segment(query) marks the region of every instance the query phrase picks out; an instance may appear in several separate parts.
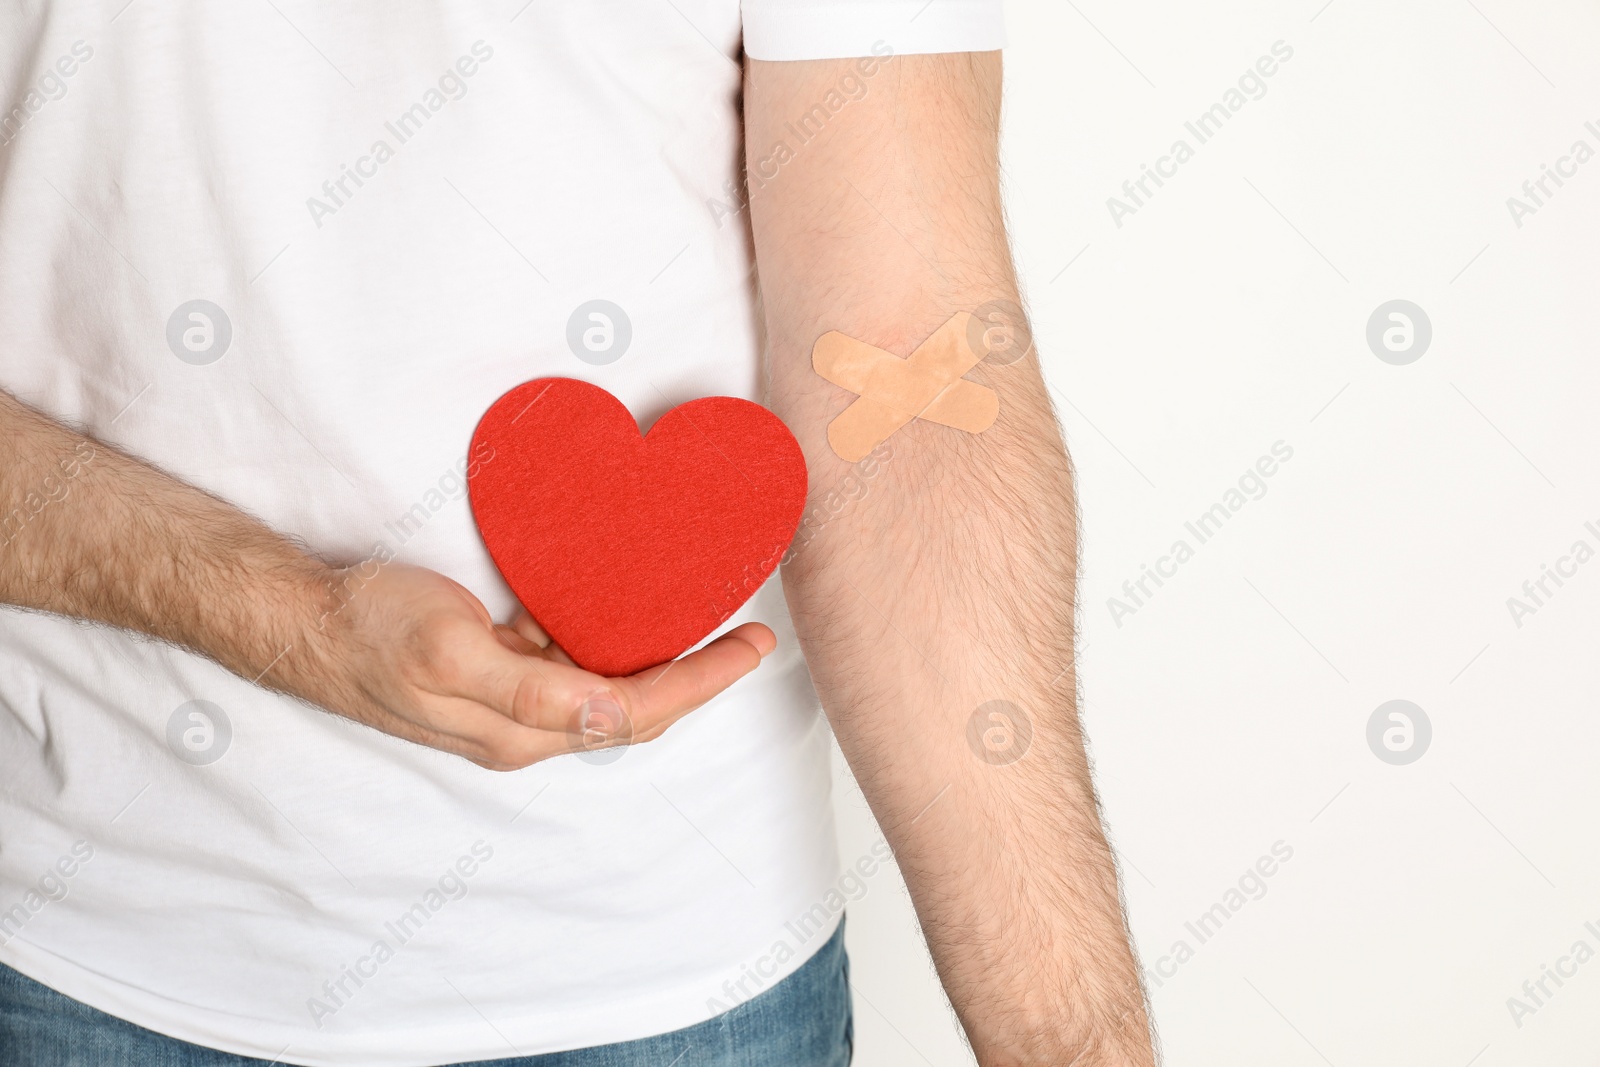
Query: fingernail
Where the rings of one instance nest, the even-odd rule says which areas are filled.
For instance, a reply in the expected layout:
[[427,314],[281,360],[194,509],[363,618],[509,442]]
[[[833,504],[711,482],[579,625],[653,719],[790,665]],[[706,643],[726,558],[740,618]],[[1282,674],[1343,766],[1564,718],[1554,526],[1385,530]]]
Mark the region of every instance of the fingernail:
[[607,692],[600,692],[590,696],[580,707],[577,726],[586,745],[602,743],[621,732],[626,719],[625,714],[620,704]]

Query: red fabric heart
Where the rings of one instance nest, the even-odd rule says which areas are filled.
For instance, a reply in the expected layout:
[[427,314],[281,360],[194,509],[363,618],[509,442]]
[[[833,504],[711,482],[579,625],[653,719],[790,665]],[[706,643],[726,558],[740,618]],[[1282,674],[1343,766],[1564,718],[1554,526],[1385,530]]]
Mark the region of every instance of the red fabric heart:
[[474,431],[471,454],[477,461],[468,482],[473,513],[487,548],[512,591],[557,644],[585,669],[609,677],[627,675],[675,658],[717,628],[767,580],[791,542],[804,508],[808,482],[803,455],[793,435],[776,415],[749,400],[707,396],[667,411],[643,437],[628,410],[606,390],[575,379],[545,378],[518,385],[492,404]]

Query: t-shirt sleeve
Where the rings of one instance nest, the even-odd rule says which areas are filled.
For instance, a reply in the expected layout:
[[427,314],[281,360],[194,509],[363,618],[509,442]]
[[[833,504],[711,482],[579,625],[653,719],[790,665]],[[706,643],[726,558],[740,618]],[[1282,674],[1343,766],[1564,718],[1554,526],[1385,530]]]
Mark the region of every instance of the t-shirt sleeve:
[[1004,47],[1003,0],[741,0],[745,53],[751,58],[761,60],[792,60],[859,57],[872,55],[913,54],[998,50]]

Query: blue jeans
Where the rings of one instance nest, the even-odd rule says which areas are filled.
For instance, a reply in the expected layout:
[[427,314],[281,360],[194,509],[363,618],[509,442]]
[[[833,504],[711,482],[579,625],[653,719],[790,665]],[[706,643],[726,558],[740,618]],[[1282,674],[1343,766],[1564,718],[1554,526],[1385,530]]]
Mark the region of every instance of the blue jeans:
[[[556,1053],[455,1065],[464,1067],[847,1067],[852,1057],[853,1031],[849,971],[842,926],[808,962],[777,985],[711,1020],[677,1031],[639,1040]],[[0,964],[0,1065],[7,1067],[267,1067],[268,1061],[216,1051],[153,1032],[70,999]]]

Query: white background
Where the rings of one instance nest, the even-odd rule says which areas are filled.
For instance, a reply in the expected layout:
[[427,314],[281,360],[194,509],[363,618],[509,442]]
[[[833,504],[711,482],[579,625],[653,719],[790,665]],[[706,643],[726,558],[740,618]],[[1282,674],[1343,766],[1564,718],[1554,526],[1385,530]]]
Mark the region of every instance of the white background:
[[[1592,160],[1517,228],[1505,201],[1582,139],[1600,151],[1600,23],[1594,3],[1491,0],[1236,2],[1011,0],[1004,156],[1013,234],[1040,348],[1079,470],[1083,528],[1081,667],[1086,721],[1136,940],[1146,969],[1185,939],[1195,954],[1150,993],[1168,1064],[1449,1067],[1591,1063],[1600,1033],[1600,960],[1590,960],[1518,1025],[1506,1003],[1581,940],[1600,952],[1600,867],[1594,855],[1599,560],[1583,567],[1517,627],[1506,601],[1600,525],[1595,408],[1600,159]],[[860,1066],[971,1063],[927,960],[894,870],[875,876],[850,919]],[[1106,605],[1280,439],[1294,456],[1146,605],[1116,626]],[[1390,299],[1413,300],[1432,320],[1432,345],[1409,366],[1380,362],[1365,341],[1368,316]],[[1432,722],[1431,745],[1409,766],[1383,763],[1367,745],[1367,719],[1389,699],[1413,700]],[[1183,130],[1280,39],[1294,54],[1208,144]],[[1185,929],[1280,840],[1294,856],[1204,945]],[[1182,136],[1196,155],[1119,229],[1105,202]],[[864,853],[878,833],[844,770],[837,798],[845,860]]]

